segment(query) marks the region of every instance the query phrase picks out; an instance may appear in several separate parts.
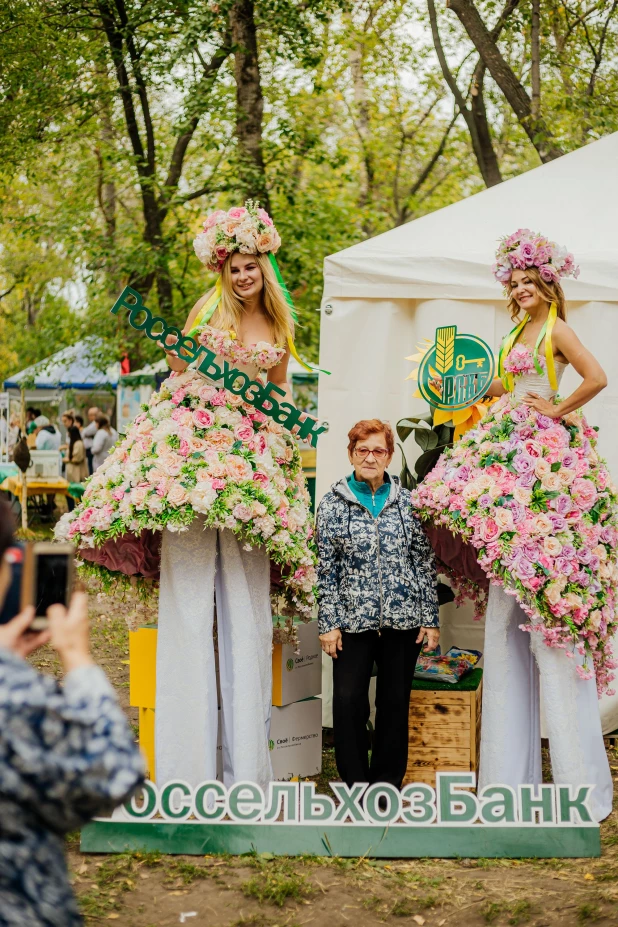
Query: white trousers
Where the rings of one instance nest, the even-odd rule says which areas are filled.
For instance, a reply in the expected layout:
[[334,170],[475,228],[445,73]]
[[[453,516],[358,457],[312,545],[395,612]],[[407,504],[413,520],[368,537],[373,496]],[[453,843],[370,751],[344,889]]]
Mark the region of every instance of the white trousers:
[[[270,601],[270,562],[265,548],[245,549],[230,530],[203,529],[203,518],[197,517],[186,532],[163,531],[158,633],[155,729],[155,772],[159,785],[180,778],[194,787],[204,781],[216,779],[218,719],[220,713],[224,783],[228,786],[237,781],[253,781],[265,788],[273,777],[268,744],[272,699],[272,617]],[[218,706],[213,629],[215,597],[220,685],[220,712]]]
[[576,665],[584,660],[576,653],[573,659],[567,657],[564,650],[547,647],[540,632],[525,632],[518,628],[528,620],[515,598],[506,594],[501,586],[491,584],[486,615],[482,709],[482,725],[479,788],[492,784],[505,784],[516,788],[520,784],[541,784],[540,694],[539,675],[542,687],[545,721],[549,740],[553,779],[556,784],[593,785],[589,806],[594,819],[600,821],[612,811],[613,784],[603,740],[595,679],[584,680],[576,673]]

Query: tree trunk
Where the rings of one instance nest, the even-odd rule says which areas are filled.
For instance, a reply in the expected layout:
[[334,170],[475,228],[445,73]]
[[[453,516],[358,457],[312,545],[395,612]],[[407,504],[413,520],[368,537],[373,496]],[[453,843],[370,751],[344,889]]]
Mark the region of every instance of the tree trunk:
[[[349,59],[356,112],[355,124],[362,150],[363,170],[359,200],[359,208],[364,209],[372,203],[375,174],[373,155],[371,148],[371,130],[369,108],[369,101],[363,66],[363,50],[361,41],[356,41],[350,49],[349,54]],[[369,228],[363,229],[368,236],[372,233]]]
[[497,156],[494,149],[488,122],[484,98],[484,83],[485,67],[481,59],[474,70],[471,92],[471,114],[477,131],[479,155],[477,158],[485,184],[488,188],[503,181]]
[[238,149],[241,187],[247,197],[258,200],[265,209],[270,210],[266,181],[262,145],[263,99],[260,76],[257,40],[253,0],[236,0],[229,13],[232,40],[234,47],[234,68],[236,84],[236,134]]
[[472,0],[447,0],[447,6],[456,13],[487,68],[498,85],[543,162],[549,161],[561,156],[563,152],[554,142],[551,132],[541,118],[533,120],[530,98],[514,72],[503,57],[498,47],[481,18]]
[[540,63],[540,0],[531,0],[532,11],[531,20],[531,111],[533,120],[537,122],[540,117],[541,108],[540,104],[541,86]]

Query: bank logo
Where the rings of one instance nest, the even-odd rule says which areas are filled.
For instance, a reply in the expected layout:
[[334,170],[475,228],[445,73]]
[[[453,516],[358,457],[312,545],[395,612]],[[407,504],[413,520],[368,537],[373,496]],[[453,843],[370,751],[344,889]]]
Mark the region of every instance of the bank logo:
[[495,370],[495,361],[492,351],[486,343],[476,336],[465,334],[458,334],[456,325],[437,328],[435,342],[424,355],[418,370],[418,387],[422,397],[433,407],[442,410],[462,410],[474,404],[484,395],[494,376]]
[[294,668],[294,662],[291,658],[286,661],[286,667],[287,671],[291,672]]

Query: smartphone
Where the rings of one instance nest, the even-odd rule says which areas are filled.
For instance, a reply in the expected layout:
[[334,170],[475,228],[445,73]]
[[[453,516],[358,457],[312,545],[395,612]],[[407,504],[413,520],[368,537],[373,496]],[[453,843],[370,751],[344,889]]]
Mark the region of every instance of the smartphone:
[[35,616],[30,628],[35,631],[43,630],[48,626],[47,609],[54,604],[61,604],[68,607],[73,588],[75,552],[73,545],[65,543],[43,542],[34,542],[26,544],[22,572],[21,601],[21,609],[33,605],[35,609]]

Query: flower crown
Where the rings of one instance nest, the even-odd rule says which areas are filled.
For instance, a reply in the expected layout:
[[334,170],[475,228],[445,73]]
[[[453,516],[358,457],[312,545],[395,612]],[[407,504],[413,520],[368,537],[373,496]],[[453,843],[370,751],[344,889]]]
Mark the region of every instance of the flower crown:
[[228,256],[237,250],[243,253],[276,253],[281,244],[281,239],[270,216],[257,202],[247,200],[244,207],[234,207],[227,211],[217,210],[204,221],[203,231],[198,234],[193,243],[195,252],[200,262],[206,265],[210,270],[220,272]]
[[528,229],[520,229],[502,240],[496,254],[496,262],[491,268],[496,279],[505,286],[510,282],[511,273],[515,269],[524,270],[529,267],[536,267],[545,283],[556,282],[561,277],[572,276],[576,279],[580,272],[579,266],[575,265],[573,256],[564,246],[560,246],[538,233],[532,232]]

